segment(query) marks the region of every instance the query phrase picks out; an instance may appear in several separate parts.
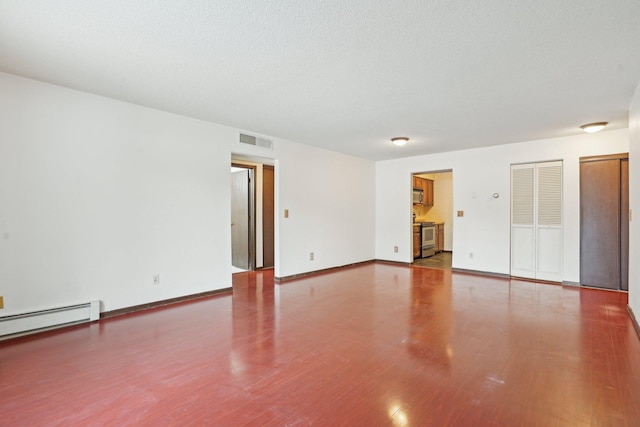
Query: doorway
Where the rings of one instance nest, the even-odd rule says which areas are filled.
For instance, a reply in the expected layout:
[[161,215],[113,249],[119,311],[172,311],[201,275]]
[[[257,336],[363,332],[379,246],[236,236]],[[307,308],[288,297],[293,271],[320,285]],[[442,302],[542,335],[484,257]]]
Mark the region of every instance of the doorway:
[[413,265],[432,268],[447,269],[452,269],[453,233],[453,175],[452,170],[437,171],[412,174],[412,241]]
[[628,153],[607,156],[585,157],[580,159],[580,285],[616,290],[628,291],[629,235],[629,196]]
[[246,158],[233,156],[231,166],[231,217],[232,273],[265,268],[273,268],[275,263],[275,169],[273,165]]

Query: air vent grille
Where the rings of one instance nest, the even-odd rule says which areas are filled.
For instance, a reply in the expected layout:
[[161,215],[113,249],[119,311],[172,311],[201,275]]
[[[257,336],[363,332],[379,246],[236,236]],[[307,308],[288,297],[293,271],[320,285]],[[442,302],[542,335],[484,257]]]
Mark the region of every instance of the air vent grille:
[[265,148],[272,150],[273,148],[273,142],[270,140],[246,134],[240,133],[239,138],[239,142],[250,145],[257,146]]

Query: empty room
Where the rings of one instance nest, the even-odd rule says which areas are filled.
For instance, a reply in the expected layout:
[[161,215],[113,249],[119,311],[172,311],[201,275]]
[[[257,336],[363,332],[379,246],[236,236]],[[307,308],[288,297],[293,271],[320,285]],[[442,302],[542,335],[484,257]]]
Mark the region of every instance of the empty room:
[[27,2],[8,0],[0,4],[0,426],[187,425],[246,426],[640,426],[640,105],[640,4],[636,0],[567,2],[436,2],[328,1],[304,2],[246,1]]

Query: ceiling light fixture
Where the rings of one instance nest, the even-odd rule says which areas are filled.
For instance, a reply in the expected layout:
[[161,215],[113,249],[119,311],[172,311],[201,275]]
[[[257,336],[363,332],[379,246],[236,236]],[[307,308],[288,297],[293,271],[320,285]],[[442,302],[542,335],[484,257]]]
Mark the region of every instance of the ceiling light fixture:
[[407,137],[393,137],[395,138],[391,138],[391,141],[394,145],[399,146],[404,146],[409,140],[409,138]]
[[586,124],[582,126],[580,126],[581,129],[588,133],[594,133],[599,131],[603,129],[608,123],[609,122],[598,122],[596,123]]

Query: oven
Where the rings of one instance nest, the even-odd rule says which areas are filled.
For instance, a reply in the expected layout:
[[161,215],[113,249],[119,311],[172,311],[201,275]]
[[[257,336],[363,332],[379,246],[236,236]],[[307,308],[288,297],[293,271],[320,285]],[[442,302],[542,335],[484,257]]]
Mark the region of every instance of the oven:
[[431,256],[435,254],[435,224],[432,222],[426,222],[422,223],[421,238],[421,257],[423,258]]

